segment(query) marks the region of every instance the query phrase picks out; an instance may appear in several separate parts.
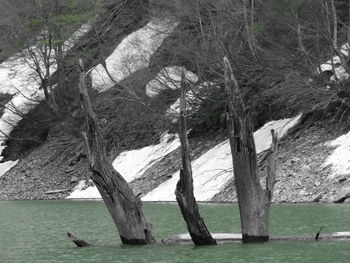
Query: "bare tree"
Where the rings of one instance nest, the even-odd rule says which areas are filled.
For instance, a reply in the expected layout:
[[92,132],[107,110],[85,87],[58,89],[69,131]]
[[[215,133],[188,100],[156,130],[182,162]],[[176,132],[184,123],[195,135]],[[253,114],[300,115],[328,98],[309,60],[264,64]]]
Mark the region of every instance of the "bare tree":
[[[76,0],[53,0],[47,1],[37,0],[26,4],[23,9],[14,9],[11,19],[12,30],[15,32],[15,37],[7,40],[17,47],[20,56],[28,67],[33,71],[33,76],[39,83],[40,88],[44,91],[45,100],[53,112],[57,114],[62,105],[66,105],[66,93],[70,92],[65,86],[66,73],[64,67],[66,58],[65,53],[72,44],[66,42],[77,29],[90,18],[94,16],[95,0],[88,1]],[[12,2],[7,5],[11,6]]]

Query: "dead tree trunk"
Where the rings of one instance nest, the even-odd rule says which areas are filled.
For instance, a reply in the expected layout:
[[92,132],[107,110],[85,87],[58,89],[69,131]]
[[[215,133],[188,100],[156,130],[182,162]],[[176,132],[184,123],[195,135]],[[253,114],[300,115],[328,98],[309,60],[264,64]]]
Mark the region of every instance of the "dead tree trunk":
[[124,178],[116,171],[108,160],[106,155],[104,142],[103,142],[96,116],[93,111],[87,91],[86,84],[86,76],[81,60],[80,62],[81,71],[79,88],[81,104],[85,114],[86,124],[86,133],[84,133],[86,144],[89,165],[92,172],[91,178],[99,191],[108,210],[112,217],[119,232],[122,243],[134,245],[147,244],[155,242],[154,238],[151,231],[151,227],[144,215],[142,209],[142,204],[140,198],[135,196]]
[[182,168],[180,171],[180,178],[177,184],[175,193],[177,202],[180,208],[183,217],[186,222],[191,238],[195,245],[216,245],[216,241],[211,235],[206,226],[199,212],[198,206],[194,196],[192,171],[189,153],[189,147],[187,138],[186,107],[186,93],[184,79],[184,72],[182,75],[180,104],[180,117],[179,134],[181,145],[182,164]]
[[228,104],[228,123],[229,137],[233,161],[234,172],[234,176],[240,212],[242,233],[242,239],[243,243],[269,241],[269,213],[275,179],[275,171],[277,147],[278,143],[276,134],[272,129],[272,144],[268,159],[268,164],[266,184],[266,189],[262,188],[260,182],[258,173],[257,160],[252,124],[249,115],[241,97],[237,81],[227,58],[224,58],[225,89],[226,89]]

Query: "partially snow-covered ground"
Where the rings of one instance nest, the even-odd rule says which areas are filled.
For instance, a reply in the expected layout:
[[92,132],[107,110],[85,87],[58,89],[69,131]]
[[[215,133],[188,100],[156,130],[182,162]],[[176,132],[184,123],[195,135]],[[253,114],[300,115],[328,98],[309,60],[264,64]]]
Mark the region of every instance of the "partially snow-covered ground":
[[[163,20],[155,20],[150,22],[144,27],[132,33],[125,38],[123,40],[106,60],[106,66],[115,81],[118,82],[129,76],[130,74],[148,66],[149,62],[151,56],[162,43],[165,38],[172,32],[176,25],[175,22]],[[105,90],[115,85],[113,82],[108,76],[105,70],[101,64],[99,64],[91,71],[92,87],[100,91]]]
[[159,144],[153,145],[148,146],[143,148],[129,151],[124,151],[114,160],[113,165],[116,170],[122,175],[127,182],[130,182],[143,175],[143,173],[155,163],[165,157],[166,155],[175,150],[180,146],[180,142],[177,135],[167,133],[162,135],[161,139]]
[[[2,93],[7,93],[13,95],[12,99],[6,104],[3,114],[0,119],[0,140],[1,144],[6,140],[12,130],[22,118],[23,114],[25,114],[39,103],[44,97],[43,90],[39,90],[40,86],[40,82],[33,68],[35,68],[34,63],[29,54],[24,51],[23,54],[16,54],[4,62],[0,64],[0,89]],[[87,23],[86,25],[84,25],[67,40],[64,45],[65,52],[73,46],[74,42],[87,32],[90,27]],[[9,162],[0,164],[0,173],[1,175],[14,166],[17,162]],[[44,67],[43,63],[40,61],[41,55],[36,47],[32,47],[34,52],[38,52],[37,63]],[[50,69],[51,74],[55,72],[56,66],[53,61],[51,68]],[[0,145],[0,154],[6,146]]]
[[98,190],[97,187],[93,186],[88,186],[86,185],[90,182],[91,184],[91,180],[81,180],[78,184],[73,190],[73,192],[65,199],[101,199],[101,195],[100,195]]
[[347,175],[350,174],[350,132],[348,133],[343,135],[334,140],[327,143],[328,146],[335,147],[335,148],[333,152],[326,160],[324,164],[324,166],[331,166],[331,174],[326,178],[330,180],[331,180],[339,176]]
[[[192,162],[195,196],[198,201],[208,201],[224,187],[228,181],[233,178],[233,173],[231,152],[228,139],[206,152],[201,156]],[[152,164],[180,146],[179,142],[177,137],[170,141],[165,138],[170,135],[165,135],[159,145],[148,146],[141,149],[121,153],[114,162],[114,166],[125,178],[129,182],[142,175]],[[293,118],[274,121],[267,123],[260,129],[254,133],[258,153],[268,149],[271,144],[271,129],[275,129],[278,133],[280,138],[286,135],[290,129],[294,127],[299,122],[301,115]],[[144,201],[175,201],[174,190],[179,177],[179,172],[172,174],[172,178],[162,184],[141,199]],[[82,190],[85,183],[81,182],[74,190],[68,199],[81,198],[89,199],[96,198],[101,198],[95,186],[91,186]]]
[[0,178],[3,175],[18,163],[18,160],[14,161],[9,161],[4,163],[0,163]]
[[[228,139],[208,151],[192,162],[193,176],[194,190],[195,196],[198,201],[208,201],[224,187],[233,177],[233,168],[230,145]],[[280,138],[286,135],[290,129],[294,127],[299,122],[301,115],[293,118],[274,121],[265,124],[264,126],[254,133],[254,137],[256,146],[257,153],[267,150],[271,144],[271,129],[275,130]],[[179,179],[179,171],[172,175],[172,178],[162,184],[141,199],[144,201],[176,201],[174,192],[176,185]]]
[[[122,175],[127,182],[130,182],[143,175],[143,173],[155,163],[163,158],[168,154],[177,149],[180,145],[179,139],[177,135],[165,133],[162,136],[159,144],[149,146],[139,149],[127,151],[122,152],[114,161],[113,164],[114,168]],[[95,186],[85,187],[86,180],[82,180],[73,190],[73,192],[66,199],[79,199],[83,198],[92,199],[101,198],[100,194]]]

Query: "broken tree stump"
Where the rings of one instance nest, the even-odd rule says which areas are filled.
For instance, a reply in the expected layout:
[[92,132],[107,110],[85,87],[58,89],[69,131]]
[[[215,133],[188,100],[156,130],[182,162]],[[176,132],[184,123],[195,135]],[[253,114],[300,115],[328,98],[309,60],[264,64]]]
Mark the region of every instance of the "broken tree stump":
[[258,171],[257,158],[253,133],[253,126],[247,109],[240,93],[238,82],[234,75],[232,68],[226,56],[224,59],[224,71],[225,87],[228,107],[227,118],[229,138],[233,162],[234,176],[241,220],[242,236],[243,243],[256,242],[263,242],[269,240],[269,214],[275,180],[276,160],[278,141],[277,134],[271,129],[272,139],[272,143],[271,148],[268,154],[267,168],[266,189],[262,188]]
[[127,183],[120,173],[116,171],[108,159],[105,148],[106,149],[96,115],[93,110],[88,93],[86,85],[86,75],[81,59],[79,62],[81,72],[80,76],[79,91],[81,104],[85,115],[86,129],[83,134],[85,141],[88,161],[91,172],[91,178],[100,193],[105,204],[118,230],[122,243],[133,245],[141,245],[154,243],[155,239],[152,234],[151,226],[144,215],[140,197],[136,197]]
[[184,72],[182,74],[181,86],[180,107],[179,134],[181,145],[182,167],[180,171],[180,177],[176,187],[175,196],[183,217],[187,225],[188,230],[195,245],[216,245],[216,241],[211,235],[204,222],[204,221],[200,215],[197,203],[194,196],[193,184],[193,180],[190,156],[189,153],[189,148],[187,136],[187,125],[186,120],[187,116],[186,107],[186,94]]

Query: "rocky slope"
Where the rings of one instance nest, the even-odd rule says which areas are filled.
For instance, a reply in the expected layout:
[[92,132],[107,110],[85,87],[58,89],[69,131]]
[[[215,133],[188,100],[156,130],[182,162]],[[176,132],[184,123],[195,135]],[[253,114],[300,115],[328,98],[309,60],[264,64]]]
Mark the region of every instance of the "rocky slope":
[[[67,54],[73,58],[66,65],[68,75],[66,84],[72,88],[72,103],[60,116],[53,116],[44,102],[31,109],[12,131],[6,143],[7,147],[3,153],[5,160],[20,160],[13,168],[0,177],[0,200],[35,199],[61,199],[74,196],[91,197],[73,194],[94,188],[89,181],[89,172],[81,134],[84,123],[75,88],[78,82],[78,71],[75,65],[78,52],[90,52],[85,62],[91,73],[90,94],[102,128],[110,159],[130,183],[135,193],[150,201],[173,201],[174,186],[180,166],[180,155],[175,134],[177,129],[176,112],[169,112],[169,108],[176,109],[180,74],[164,70],[177,68],[181,72],[185,67],[192,70],[193,82],[201,90],[206,85],[214,91],[214,96],[196,103],[192,110],[190,141],[192,158],[195,167],[198,201],[235,202],[236,198],[229,149],[225,143],[227,139],[224,120],[224,98],[221,83],[198,84],[195,65],[187,61],[174,60],[171,54],[172,48],[185,28],[183,23],[178,23],[168,17],[150,16],[144,6],[137,1],[120,1],[115,2],[99,22],[104,36],[102,40],[107,65],[116,79],[112,81],[101,65],[93,35],[89,31]],[[302,122],[292,129],[280,143],[274,202],[343,202],[350,196],[350,176],[345,172],[337,173],[336,168],[342,160],[334,159],[330,163],[329,159],[339,147],[331,142],[350,131],[345,121],[346,111],[342,109],[341,118],[337,114],[345,104],[335,99],[336,109],[325,108],[325,117],[314,109],[314,104],[327,103],[333,92],[320,86],[316,89],[307,89],[303,86],[294,91],[294,84],[285,91],[285,84],[276,79],[277,86],[259,90],[251,84],[247,84],[246,98],[252,111],[257,130],[270,121],[296,116],[301,111],[305,112]],[[266,151],[269,139],[264,134],[257,141],[265,146],[258,151],[263,186]],[[215,148],[224,148],[224,158],[219,151],[207,156]],[[210,118],[201,120],[201,106]],[[170,75],[170,85],[158,73]],[[161,152],[171,144],[171,150]],[[122,4],[124,12],[119,12]],[[191,27],[191,34],[196,31]],[[6,96],[6,104],[10,98]]]
[[[334,140],[347,132],[350,128],[325,121],[326,122],[309,122],[305,123],[280,143],[278,151],[277,174],[273,200],[275,202],[285,202],[289,203],[300,202],[324,202],[329,203],[338,201],[339,203],[349,193],[350,179],[350,174],[337,176],[331,179],[330,178],[333,172],[332,164],[326,165],[327,158],[334,152],[335,148],[330,145],[330,141]],[[217,195],[212,200],[216,202],[228,202],[237,201],[235,191],[234,182],[231,182]],[[263,160],[260,164],[260,169],[263,175],[265,166]],[[264,155],[260,155],[260,162]]]
[[[334,152],[337,147],[332,146],[330,142],[349,131],[347,127],[328,122],[316,122],[309,120],[301,125],[280,143],[277,167],[277,180],[274,195],[274,202],[285,202],[289,203],[302,202],[343,202],[349,193],[350,179],[349,174],[338,174],[332,165],[327,164],[327,160]],[[89,174],[83,146],[79,141],[57,130],[49,136],[48,141],[19,162],[16,166],[0,178],[0,200],[29,199],[61,199],[70,195],[76,185],[82,180],[88,180]],[[131,181],[131,185],[135,193],[143,196],[172,178],[173,174],[180,168],[180,150],[176,149],[155,162],[137,178]],[[225,139],[225,134],[221,132],[190,140],[192,150],[191,154],[193,161]],[[220,202],[236,202],[236,197],[233,179],[229,180],[219,193],[207,201]],[[264,180],[264,151],[259,156],[260,168],[262,176],[262,185]],[[88,182],[85,187],[92,187]]]

